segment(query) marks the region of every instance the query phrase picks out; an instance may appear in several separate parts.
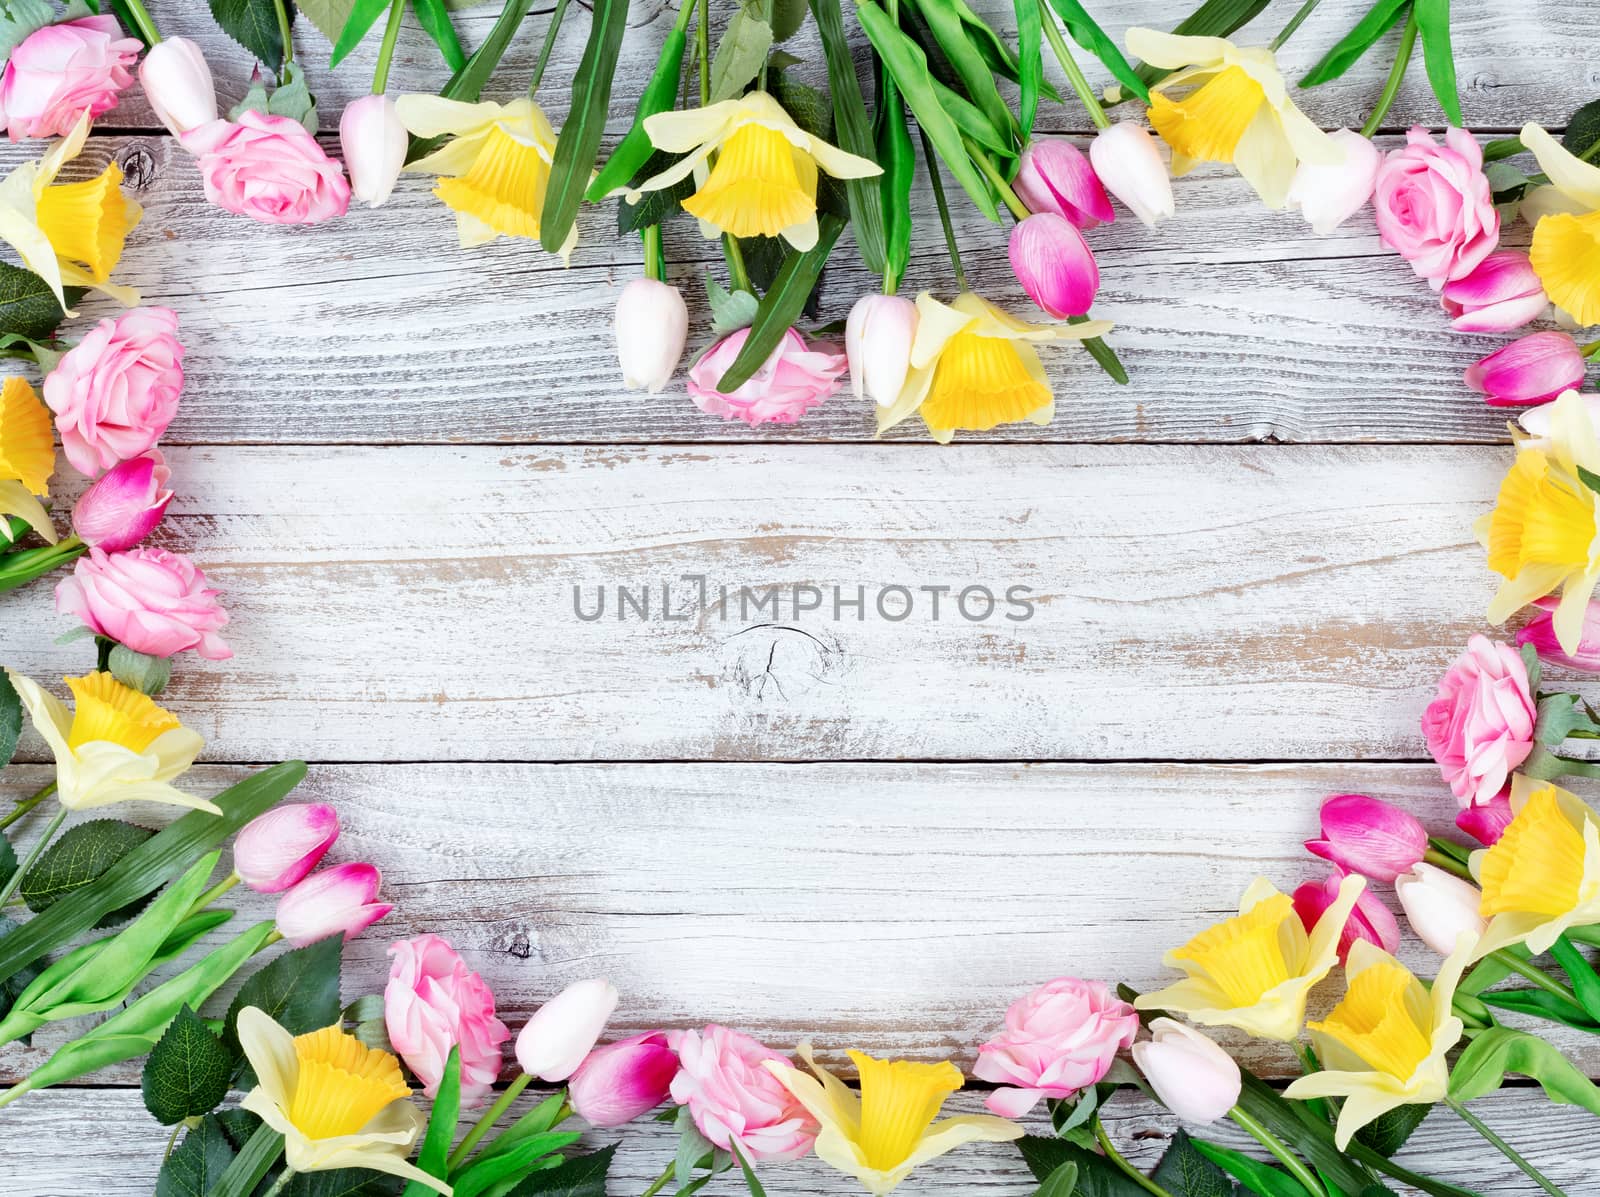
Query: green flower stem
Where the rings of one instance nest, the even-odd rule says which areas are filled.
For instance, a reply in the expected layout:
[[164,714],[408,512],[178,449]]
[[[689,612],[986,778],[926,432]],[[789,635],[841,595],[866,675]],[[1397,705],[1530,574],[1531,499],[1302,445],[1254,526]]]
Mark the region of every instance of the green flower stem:
[[141,0],[126,0],[126,11],[135,23],[138,32],[145,42],[152,46],[160,42],[162,38],[155,22]]
[[371,90],[373,94],[382,94],[386,91],[391,61],[396,45],[406,5],[406,0],[393,0],[389,16],[381,42]]
[[1056,18],[1052,10],[1046,5],[1042,14],[1044,32],[1072,88],[1079,98],[1091,120],[1098,129],[1106,129],[1112,125],[1099,100],[1078,65],[1057,24]]
[[1269,49],[1274,52],[1280,49],[1293,35],[1319,4],[1321,0],[1306,0],[1300,8],[1269,45]]
[[969,138],[962,139],[970,157],[992,184],[1015,219],[1020,222],[1032,214],[1011,186],[992,159],[974,142]]
[[969,289],[949,214],[948,206],[937,162],[937,155],[926,132],[919,128],[919,133],[947,249],[959,288],[963,292]]
[[728,267],[734,290],[741,290],[754,294],[754,289],[749,276],[742,252],[737,240],[730,234],[724,233],[722,237],[722,246],[725,260]]
[[1413,4],[1405,26],[1392,68],[1375,108],[1361,129],[1359,134],[1370,139],[1374,135],[1392,106],[1411,60],[1419,29],[1415,8]]
[[87,547],[75,534],[60,540],[57,544],[31,549],[16,550],[0,555],[0,592],[11,590],[72,561],[87,551]]
[[1106,1157],[1136,1184],[1155,1197],[1174,1197],[1171,1193],[1155,1182],[1138,1169],[1117,1150],[1106,1131],[1100,1116],[1096,1114],[1093,1121],[1093,1129],[1095,1137]]
[[556,0],[544,42],[528,89],[530,97],[535,94],[540,84],[552,52],[554,43],[570,0]]
[[1542,1189],[1553,1197],[1566,1197],[1565,1192],[1539,1172],[1534,1166],[1475,1115],[1468,1111],[1466,1106],[1447,1096],[1443,1102],[1448,1106],[1483,1138],[1499,1150],[1516,1166]]
[[665,1169],[645,1191],[642,1197],[655,1197],[674,1177],[676,1170],[675,1162],[669,1162]]
[[285,1167],[272,1185],[264,1192],[263,1197],[278,1197],[286,1188],[295,1175],[292,1169]]
[[25,859],[12,875],[0,891],[0,909],[10,902],[28,871],[32,867],[59,830],[70,812],[66,806],[61,806]]
[[[283,45],[283,64],[285,68],[293,59],[292,30],[286,0],[275,0],[275,6],[280,35]],[[280,73],[280,82],[283,77]]]
[[659,281],[665,281],[665,265],[662,240],[662,232],[660,224],[651,224],[640,231],[644,253],[644,267],[646,277]]
[[[449,1156],[447,1168],[452,1171],[462,1163],[481,1140],[510,1107],[532,1080],[531,1075],[523,1073],[507,1087],[505,1091],[473,1126],[459,1145]],[[559,1117],[553,1125],[560,1122]]]
[[1327,1197],[1326,1191],[1315,1175],[1269,1130],[1241,1107],[1236,1105],[1228,1114],[1231,1119],[1254,1138],[1285,1167],[1290,1174],[1314,1197]]
[[[1581,347],[1580,351],[1585,358],[1591,360],[1600,360],[1600,338]],[[1600,143],[1597,144],[1596,148],[1600,148]]]
[[1468,880],[1473,880],[1469,868],[1453,858],[1429,846],[1423,857],[1424,862],[1456,876]]
[[190,908],[189,915],[191,916],[200,912],[241,883],[242,879],[239,874],[235,871],[218,884],[201,895]]
[[1516,974],[1529,981],[1537,987],[1581,1009],[1582,1005],[1572,990],[1555,979],[1541,969],[1506,950],[1502,949],[1491,953],[1487,958],[1495,960]]
[[710,60],[709,43],[709,0],[698,0],[698,13],[696,33],[696,53],[699,66],[698,74],[699,86],[699,101],[701,108],[709,105],[711,91],[709,69]]
[[57,782],[53,780],[29,798],[18,801],[13,810],[0,819],[0,830],[5,829],[29,813],[57,790]]

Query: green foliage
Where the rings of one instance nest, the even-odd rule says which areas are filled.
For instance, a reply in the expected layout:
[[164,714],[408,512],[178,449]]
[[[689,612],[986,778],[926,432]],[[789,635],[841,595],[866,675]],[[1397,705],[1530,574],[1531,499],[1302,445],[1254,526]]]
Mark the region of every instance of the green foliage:
[[207,1197],[235,1159],[236,1151],[216,1116],[208,1115],[186,1133],[183,1141],[161,1167],[155,1189],[155,1197]]
[[[834,117],[834,126],[839,147],[858,156],[873,160],[875,140],[842,19],[839,0],[809,0],[822,44]],[[846,179],[844,183],[855,239],[865,267],[873,273],[883,273],[886,264],[885,215],[881,208],[877,181],[872,179]]]
[[1541,1038],[1505,1027],[1495,1027],[1477,1036],[1461,1054],[1451,1072],[1449,1096],[1455,1101],[1465,1103],[1499,1090],[1507,1073],[1516,1073],[1537,1080],[1552,1103],[1577,1105],[1600,1116],[1600,1089],[1559,1051]]
[[239,1014],[246,1008],[255,1006],[294,1035],[308,1033],[334,1024],[340,1017],[340,971],[343,937],[334,935],[305,947],[285,953],[258,971],[244,983],[230,1005],[225,1022],[224,1041],[235,1055],[240,1053],[237,1026]]
[[541,216],[540,233],[542,247],[550,253],[562,252],[570,234],[599,151],[628,12],[628,0],[594,0],[591,30],[574,82],[569,113],[558,138]]
[[817,243],[808,251],[792,253],[760,302],[750,333],[735,360],[718,383],[718,389],[725,393],[737,389],[759,369],[801,313],[845,224],[838,216],[827,214],[820,217]]
[[681,20],[670,32],[659,55],[652,77],[642,92],[631,128],[586,191],[585,199],[597,203],[610,193],[638,177],[655,152],[643,124],[649,117],[671,109],[676,101],[687,44],[687,30]]
[[233,1059],[219,1040],[189,1007],[184,1005],[152,1050],[142,1073],[142,1093],[147,1110],[163,1125],[173,1125],[187,1118],[209,1113],[226,1097],[233,1069]]
[[289,118],[296,121],[313,134],[317,133],[318,120],[315,100],[309,90],[303,70],[293,61],[284,64],[277,86],[269,93],[262,78],[253,78],[245,97],[229,111],[229,119],[236,120],[245,110]]
[[1450,124],[1459,128],[1463,125],[1450,32],[1450,0],[1414,0],[1413,10],[1424,52],[1424,63],[1430,84]]
[[1484,993],[1480,1000],[1487,1006],[1544,1019],[1591,1033],[1600,1032],[1600,1024],[1579,1007],[1559,996],[1542,989],[1528,988],[1506,988]]
[[1234,1197],[1238,1190],[1222,1167],[1212,1160],[1186,1132],[1181,1129],[1175,1133],[1151,1177],[1154,1182],[1176,1197]]
[[[48,284],[39,276],[21,267],[0,261],[0,335],[20,337],[32,341],[42,341],[50,338],[65,317],[65,313]],[[85,292],[82,288],[65,288],[68,305],[75,305]],[[10,760],[10,753],[5,753],[4,760]]]
[[450,1181],[456,1197],[479,1197],[507,1181],[518,1181],[529,1173],[546,1165],[553,1154],[577,1142],[581,1136],[578,1132],[546,1132],[527,1137],[508,1149],[475,1158],[451,1174]]
[[807,0],[772,0],[771,30],[774,44],[781,44],[796,34],[802,25],[807,11]]
[[981,51],[968,36],[968,28],[957,5],[958,0],[916,0],[917,8],[926,21],[936,43],[960,81],[968,97],[985,115],[994,126],[1004,132],[1011,146],[1021,134],[1016,118],[998,90],[993,70]]
[[1367,52],[1369,48],[1401,19],[1411,0],[1376,0],[1373,6],[1344,38],[1334,45],[1298,83],[1301,88],[1310,88],[1340,77]]
[[[441,1179],[448,1177],[448,1159],[460,1112],[461,1063],[459,1046],[452,1046],[440,1079],[427,1129],[419,1150],[417,1166],[431,1176]],[[433,1190],[413,1179],[406,1186],[405,1197],[424,1197]]]
[[1574,112],[1569,121],[1562,143],[1565,149],[1586,162],[1600,163],[1600,98],[1584,105]]
[[[39,976],[43,965],[42,961],[37,964],[32,964],[20,970],[11,977],[0,983],[0,1017],[10,1011],[18,996],[26,990]],[[0,940],[17,930],[17,924],[7,917],[0,915]],[[13,852],[10,857],[13,871],[15,867],[15,856]],[[6,841],[5,850],[10,852],[10,844]]]
[[759,301],[750,291],[741,290],[731,292],[726,289],[708,272],[706,276],[706,285],[713,324],[712,329],[714,335],[720,337],[751,324],[759,308]]
[[454,72],[464,68],[466,56],[450,17],[445,0],[412,0],[412,7],[420,25],[437,46],[446,65]]
[[[29,909],[35,913],[42,913],[60,900],[97,881],[113,866],[154,836],[153,830],[112,819],[100,819],[72,826],[46,849],[21,882],[20,893]],[[124,907],[108,914],[95,925],[104,927],[123,920],[134,912]],[[141,899],[130,905],[137,907]]]
[[[1203,1141],[1195,1141],[1194,1146],[1196,1151],[1219,1169],[1235,1177],[1245,1185],[1248,1192],[1264,1197],[1307,1197],[1307,1191],[1301,1183],[1279,1168],[1256,1160],[1237,1151]],[[1228,1190],[1210,1190],[1224,1194]]]
[[1043,34],[1041,0],[1013,0],[1017,24],[1018,52],[1020,89],[1018,115],[1023,137],[1031,136],[1036,117],[1043,77],[1042,40]]
[[521,1181],[506,1197],[606,1197],[606,1178],[617,1147],[612,1145],[596,1152],[569,1158],[556,1167],[535,1172]]
[[[206,1197],[250,1197],[283,1153],[284,1143],[283,1136],[258,1121],[252,1134],[241,1143],[234,1135],[227,1118],[223,1115],[222,1122],[237,1150],[236,1156],[209,1191]],[[234,1114],[243,1114],[243,1111],[228,1111]]]
[[224,31],[271,71],[277,73],[282,67],[284,60],[284,48],[274,0],[208,0],[213,17]]
[[21,732],[22,714],[20,698],[5,671],[0,669],[0,768],[11,761]]
[[[1196,10],[1172,29],[1173,33],[1184,36],[1210,36],[1227,37],[1261,13],[1271,0],[1205,0]],[[1171,70],[1142,65],[1137,70],[1138,77],[1147,86],[1172,73]]]
[[1144,81],[1127,60],[1116,43],[1094,20],[1078,0],[1049,0],[1076,43],[1085,50],[1093,54],[1122,85],[1145,103],[1149,103],[1149,93]]
[[328,68],[333,69],[355,48],[363,41],[380,16],[389,11],[394,0],[300,0],[300,11],[334,44]]
[[1065,1161],[1048,1175],[1035,1193],[1035,1197],[1072,1197],[1077,1188],[1080,1172],[1078,1165],[1072,1161]]
[[1385,1113],[1359,1130],[1356,1136],[1360,1142],[1384,1157],[1392,1157],[1402,1148],[1412,1134],[1428,1115],[1432,1107],[1426,1104],[1411,1104],[1397,1107]]
[[1147,1197],[1146,1191],[1102,1155],[1067,1140],[1038,1136],[1025,1136],[1015,1142],[1026,1164],[1036,1179],[1043,1183],[1068,1163],[1075,1165],[1079,1174],[1073,1197]]
[[756,78],[774,41],[773,30],[761,15],[759,6],[742,5],[731,18],[719,43],[711,64],[711,101],[717,102],[738,96]]

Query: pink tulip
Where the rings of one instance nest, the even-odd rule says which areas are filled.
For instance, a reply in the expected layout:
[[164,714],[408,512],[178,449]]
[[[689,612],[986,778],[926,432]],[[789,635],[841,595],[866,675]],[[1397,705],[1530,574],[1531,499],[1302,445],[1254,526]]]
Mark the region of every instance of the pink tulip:
[[202,52],[196,43],[184,37],[166,37],[149,49],[139,70],[139,80],[153,111],[175,137],[218,118],[218,107],[212,75]]
[[136,457],[119,463],[101,477],[80,497],[73,509],[72,523],[75,534],[88,545],[110,552],[125,550],[142,541],[160,522],[175,493],[166,487],[170,474],[159,451],[152,449]]
[[919,318],[915,304],[905,297],[871,294],[856,300],[846,321],[845,346],[854,395],[858,399],[869,398],[881,406],[891,406],[901,392],[910,367],[910,356]]
[[619,1127],[651,1111],[666,1100],[679,1066],[677,1054],[671,1049],[665,1032],[654,1031],[593,1049],[568,1084],[568,1098],[577,1114],[595,1128],[606,1129]]
[[1513,817],[1508,791],[1503,791],[1487,802],[1474,804],[1461,811],[1455,820],[1457,828],[1486,846],[1491,846],[1498,842]]
[[1575,652],[1568,654],[1562,649],[1553,628],[1553,617],[1559,601],[1553,596],[1547,596],[1534,601],[1531,605],[1539,609],[1539,613],[1517,633],[1518,646],[1533,645],[1539,657],[1546,661],[1583,671],[1600,672],[1600,602],[1591,602],[1586,608]]
[[1330,164],[1300,163],[1296,170],[1287,198],[1289,205],[1299,208],[1303,217],[1318,235],[1326,236],[1367,204],[1373,193],[1377,175],[1383,159],[1381,153],[1368,138],[1348,129],[1339,129],[1330,134],[1331,139],[1343,149],[1344,155],[1339,162]]
[[0,75],[0,124],[4,124],[11,140],[67,136],[86,113],[92,119],[117,106],[119,93],[134,81],[130,70],[142,45],[136,38],[124,37],[116,17],[108,13],[48,24],[28,34],[12,49]]
[[404,164],[410,136],[399,118],[395,102],[387,96],[374,94],[361,97],[347,105],[340,119],[340,145],[353,197],[371,208],[382,206],[388,199]]
[[600,978],[573,983],[537,1010],[520,1033],[516,1045],[516,1055],[523,1072],[549,1082],[565,1081],[574,1074],[597,1042],[618,1002],[618,991],[607,981]]
[[1501,250],[1491,254],[1469,275],[1445,284],[1440,294],[1442,307],[1451,318],[1454,331],[1473,333],[1506,333],[1522,327],[1543,314],[1550,304],[1526,252]]
[[743,327],[714,344],[689,370],[687,391],[701,411],[729,419],[741,419],[753,426],[769,422],[787,424],[796,422],[805,412],[825,401],[839,389],[840,381],[847,368],[847,359],[834,345],[820,341],[809,345],[797,330],[790,328],[763,364],[743,385],[726,394],[718,389],[721,378],[736,359],[751,330]]
[[146,546],[109,554],[95,546],[75,563],[72,574],[56,584],[55,605],[58,613],[75,615],[92,631],[149,656],[166,658],[188,650],[207,660],[226,660],[234,654],[219,633],[230,617],[218,601],[218,591],[208,585],[205,573],[184,555]]
[[340,827],[337,812],[328,804],[284,804],[270,810],[249,823],[237,835],[234,846],[234,868],[246,886],[259,893],[280,893],[295,886],[313,870],[338,838]]
[[425,1086],[426,1096],[435,1096],[453,1048],[459,1049],[461,1093],[463,1104],[469,1107],[481,1104],[501,1072],[502,1046],[511,1032],[495,1014],[495,997],[480,975],[469,970],[459,955],[438,935],[426,934],[393,943],[387,953],[394,959],[384,997],[385,1023],[391,1045]]
[[1486,931],[1486,923],[1480,912],[1482,895],[1479,889],[1468,881],[1429,864],[1419,864],[1410,872],[1395,879],[1396,892],[1413,932],[1438,954],[1448,956],[1454,952],[1461,935],[1467,933],[1475,942]]
[[1194,1124],[1208,1124],[1225,1116],[1239,1100],[1242,1083],[1241,1071],[1229,1054],[1202,1032],[1168,1018],[1155,1018],[1150,1025],[1152,1040],[1135,1043],[1132,1048],[1133,1059],[1162,1103],[1179,1119]]
[[1582,351],[1572,337],[1558,331],[1542,331],[1525,336],[1488,355],[1467,369],[1465,379],[1469,388],[1486,395],[1490,406],[1515,406],[1541,404],[1582,383],[1587,368]]
[[1058,138],[1037,138],[1022,151],[1012,185],[1017,194],[1033,213],[1055,213],[1081,230],[1115,220],[1114,210],[1090,161],[1069,141]]
[[1014,272],[1024,289],[1039,307],[1058,320],[1087,314],[1099,287],[1099,272],[1093,255],[1081,232],[1067,219],[1051,213],[1036,213],[1025,218],[1014,227],[1009,242],[1009,257]]
[[1409,131],[1405,147],[1390,152],[1378,172],[1373,200],[1378,230],[1384,243],[1399,253],[1436,292],[1447,282],[1468,277],[1497,246],[1501,220],[1493,201],[1491,185],[1482,168],[1483,154],[1471,132],[1453,127],[1447,130],[1441,146],[1426,129],[1415,127]]
[[1420,861],[1426,852],[1428,836],[1421,823],[1409,814],[1385,802],[1360,794],[1339,794],[1325,799],[1321,809],[1322,838],[1305,842],[1307,850],[1344,870],[1388,882]]
[[1174,216],[1175,208],[1170,176],[1155,141],[1143,127],[1132,124],[1118,124],[1099,132],[1090,147],[1090,160],[1103,187],[1124,204],[1147,226],[1152,226],[1159,220]]
[[1003,1032],[981,1047],[972,1074],[979,1079],[1013,1087],[998,1088],[986,1100],[987,1107],[1002,1117],[1021,1118],[1042,1100],[1069,1098],[1103,1079],[1119,1051],[1131,1047],[1141,1024],[1134,1007],[1116,998],[1105,984],[1066,977],[1053,980],[1014,1002],[1007,1010]]
[[1423,714],[1422,729],[1430,751],[1462,807],[1487,803],[1506,786],[1509,776],[1532,754],[1537,713],[1527,672],[1519,650],[1476,634],[1470,639],[1466,652],[1452,664],[1438,684],[1436,697]]
[[[1369,886],[1362,891],[1341,932],[1338,947],[1339,958],[1343,963],[1355,941],[1364,941],[1377,945],[1392,954],[1399,948],[1400,936],[1397,920]],[[1341,881],[1348,875],[1343,869],[1336,867],[1323,882],[1308,882],[1298,887],[1292,895],[1293,905],[1308,933],[1313,930],[1320,919],[1337,900]]]
[[671,1085],[671,1099],[687,1108],[696,1127],[714,1146],[728,1151],[735,1142],[744,1156],[755,1161],[796,1159],[810,1152],[819,1130],[817,1123],[766,1065],[766,1061],[790,1062],[748,1035],[714,1024],[699,1030],[668,1032],[669,1042],[680,1058],[681,1068]]
[[351,939],[392,912],[392,904],[377,901],[382,878],[379,870],[371,864],[351,863],[336,866],[311,875],[287,891],[279,901],[276,916],[277,930],[292,947],[303,947],[336,934]]

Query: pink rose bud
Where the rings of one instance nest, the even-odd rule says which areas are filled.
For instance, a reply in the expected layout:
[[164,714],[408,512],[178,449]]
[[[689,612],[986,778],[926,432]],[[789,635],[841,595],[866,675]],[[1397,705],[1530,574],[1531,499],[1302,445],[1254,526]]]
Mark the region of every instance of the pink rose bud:
[[1134,1007],[1116,998],[1105,984],[1064,977],[1049,982],[1011,1004],[1006,1014],[1004,1031],[980,1048],[973,1076],[1009,1087],[998,1088],[986,1100],[987,1107],[1001,1117],[1021,1118],[1042,1100],[1070,1098],[1104,1078],[1119,1051],[1131,1047],[1141,1024]]
[[550,1083],[564,1081],[573,1075],[597,1042],[618,1002],[618,991],[607,981],[600,978],[573,983],[537,1010],[524,1027],[516,1042],[516,1055],[523,1072]]
[[184,379],[182,364],[184,349],[175,336],[179,324],[176,313],[163,307],[139,307],[99,322],[75,347],[67,352],[43,381],[43,399],[54,413],[66,457],[77,470],[90,477],[153,448],[175,415]]
[[1411,128],[1406,147],[1389,152],[1378,173],[1373,199],[1378,230],[1384,243],[1401,255],[1436,292],[1447,282],[1468,277],[1497,246],[1501,219],[1493,201],[1491,185],[1482,168],[1482,151],[1471,133],[1459,128],[1447,129],[1442,146],[1423,127]]
[[368,95],[351,102],[342,113],[339,128],[341,149],[353,197],[371,208],[382,206],[388,199],[404,164],[410,136],[399,118],[395,102],[386,95]]
[[714,1023],[701,1030],[676,1031],[668,1033],[669,1043],[678,1054],[681,1068],[671,1085],[670,1095],[678,1105],[687,1106],[696,1128],[716,1147],[729,1151],[737,1134],[739,1150],[749,1159],[780,1161],[797,1159],[811,1151],[819,1130],[818,1124],[765,1064],[769,1061],[791,1062],[749,1036]]
[[295,886],[313,870],[338,838],[340,827],[336,810],[327,804],[284,804],[273,808],[249,823],[238,833],[234,846],[234,868],[246,886],[259,893],[280,893]]
[[1289,205],[1299,208],[1302,216],[1319,236],[1326,236],[1366,205],[1372,195],[1383,156],[1369,139],[1346,128],[1330,133],[1331,139],[1345,151],[1341,162],[1326,165],[1304,162],[1298,164],[1287,198]]
[[1510,776],[1532,752],[1537,713],[1526,669],[1519,650],[1477,634],[1470,639],[1466,652],[1452,665],[1438,684],[1436,697],[1423,714],[1422,729],[1430,751],[1462,807],[1488,802],[1506,786]]
[[396,942],[387,949],[393,961],[384,996],[384,1018],[391,1045],[425,1086],[426,1096],[435,1097],[452,1048],[459,1048],[462,1104],[469,1107],[481,1104],[498,1077],[502,1063],[502,1044],[511,1036],[508,1027],[495,1016],[495,997],[480,975],[469,970],[459,955],[438,935],[426,934]]
[[1541,316],[1549,306],[1549,301],[1526,253],[1501,249],[1491,254],[1468,276],[1445,284],[1441,292],[1441,306],[1451,318],[1454,331],[1472,333],[1505,333],[1520,328]]
[[594,1049],[571,1078],[567,1096],[577,1114],[597,1129],[617,1128],[653,1110],[666,1100],[679,1065],[665,1033],[657,1030]]
[[899,395],[909,371],[911,349],[918,323],[918,314],[914,302],[903,297],[870,293],[857,300],[846,319],[845,346],[854,395],[858,400],[868,398],[882,406],[891,406]]
[[682,294],[676,287],[655,279],[639,278],[628,283],[619,294],[615,317],[615,329],[618,357],[626,389],[643,389],[652,394],[660,392],[671,380],[684,351],[688,327],[688,313]]
[[206,200],[230,212],[270,224],[311,224],[346,214],[351,193],[340,165],[326,155],[315,138],[296,119],[251,111],[241,113],[237,122],[221,119],[196,127],[180,137],[182,146],[197,157]]
[[45,26],[28,35],[12,50],[0,76],[0,122],[5,123],[10,141],[68,135],[86,113],[92,119],[117,106],[118,93],[133,83],[131,68],[142,45],[137,39],[125,37],[114,15],[91,15]]
[[184,37],[167,37],[149,49],[139,70],[139,80],[152,110],[175,137],[218,119],[217,99],[211,72],[199,45]]
[[1163,1104],[1178,1118],[1192,1124],[1208,1124],[1225,1116],[1238,1102],[1242,1086],[1241,1071],[1231,1057],[1211,1039],[1199,1031],[1168,1018],[1156,1018],[1149,1024],[1153,1039],[1133,1044],[1133,1059]]
[[1307,850],[1346,871],[1389,882],[1422,859],[1427,849],[1428,836],[1421,823],[1411,815],[1385,802],[1361,794],[1343,794],[1327,797],[1321,809],[1322,838],[1305,842]]
[[1493,406],[1513,406],[1542,404],[1582,384],[1586,370],[1586,363],[1581,350],[1572,337],[1558,331],[1542,331],[1525,336],[1488,355],[1466,369],[1465,380],[1470,389],[1487,395],[1487,402]]
[[1442,957],[1454,953],[1460,934],[1466,933],[1475,941],[1485,933],[1487,925],[1480,913],[1481,891],[1470,882],[1424,862],[1395,880],[1396,892],[1409,924],[1416,935]]
[[175,493],[166,487],[170,474],[159,451],[152,449],[134,458],[121,462],[103,475],[80,497],[73,510],[72,523],[75,534],[88,545],[112,552],[127,549],[143,540],[160,522]]
[[1132,124],[1118,124],[1099,132],[1090,147],[1090,160],[1103,187],[1124,204],[1147,226],[1152,226],[1159,220],[1174,216],[1175,208],[1170,176],[1155,141],[1143,127]]
[[687,391],[698,407],[707,414],[740,419],[753,426],[766,423],[793,424],[809,409],[822,403],[839,389],[840,381],[847,368],[847,360],[833,345],[819,341],[809,347],[802,335],[791,327],[756,373],[732,393],[724,394],[716,388],[747,340],[750,330],[742,327],[715,344],[689,368]]
[[1014,272],[1024,289],[1039,307],[1058,320],[1084,315],[1089,311],[1098,289],[1099,273],[1094,257],[1081,232],[1065,218],[1049,213],[1036,213],[1025,218],[1014,227],[1009,242],[1009,257]]
[[1457,828],[1486,846],[1493,846],[1498,841],[1513,818],[1508,791],[1503,791],[1487,802],[1471,805],[1460,812],[1455,820]]
[[1519,646],[1532,645],[1543,660],[1578,670],[1600,672],[1600,602],[1592,602],[1586,607],[1575,652],[1568,654],[1561,648],[1553,627],[1553,617],[1559,601],[1553,596],[1546,596],[1532,603],[1540,612],[1516,634]]
[[57,583],[55,602],[57,613],[75,615],[92,631],[149,656],[165,658],[190,650],[206,660],[226,660],[233,652],[217,632],[230,619],[217,600],[218,590],[207,587],[205,574],[186,556],[147,546],[110,554],[97,547],[76,561],[72,575]]
[[1114,211],[1091,162],[1069,141],[1058,138],[1037,138],[1023,149],[1012,185],[1017,194],[1033,213],[1052,213],[1069,221],[1080,230],[1115,221]]
[[279,901],[276,917],[277,930],[292,947],[303,947],[336,934],[352,938],[392,912],[393,905],[378,901],[382,875],[374,865],[350,862],[313,874],[287,891]]
[[[1397,919],[1368,886],[1363,889],[1341,932],[1337,950],[1341,962],[1346,961],[1351,946],[1359,940],[1377,945],[1392,954],[1399,948],[1400,934]],[[1323,882],[1308,882],[1298,887],[1292,895],[1293,905],[1308,933],[1314,929],[1318,921],[1337,900],[1341,881],[1349,874],[1337,866]]]

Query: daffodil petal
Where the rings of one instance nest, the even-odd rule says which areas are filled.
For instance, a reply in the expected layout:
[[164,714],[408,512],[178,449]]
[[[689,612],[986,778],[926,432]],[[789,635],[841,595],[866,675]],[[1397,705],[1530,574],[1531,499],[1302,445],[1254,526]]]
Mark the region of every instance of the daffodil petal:
[[429,94],[406,94],[395,99],[396,112],[402,124],[415,136],[427,138],[448,135],[460,137],[484,133],[505,112],[500,104],[487,101],[473,103],[449,99]]
[[1255,191],[1269,209],[1279,210],[1285,207],[1296,169],[1295,151],[1285,134],[1277,112],[1269,104],[1263,104],[1241,136],[1234,151],[1233,163],[1241,176]]
[[818,137],[806,136],[806,150],[824,172],[838,179],[849,179],[875,177],[882,174],[882,168],[879,164],[840,149]]
[[708,144],[714,145],[724,137],[729,125],[741,110],[741,101],[736,99],[712,104],[703,108],[658,113],[647,118],[643,125],[652,145],[659,151],[676,154],[685,153]]
[[1539,125],[1530,123],[1522,128],[1520,137],[1523,143],[1534,155],[1541,169],[1550,179],[1552,184],[1569,199],[1583,205],[1589,210],[1600,210],[1600,167],[1585,162],[1564,148]]
[[237,1035],[240,1046],[257,1077],[258,1091],[268,1103],[277,1107],[288,1108],[298,1081],[299,1066],[292,1035],[262,1010],[252,1006],[241,1011],[237,1023]]
[[10,479],[0,480],[0,515],[15,516],[27,522],[29,526],[50,544],[58,543],[58,535],[47,511],[39,501],[21,482]]
[[1128,29],[1125,40],[1127,47],[1134,55],[1155,67],[1170,69],[1192,66],[1210,66],[1222,63],[1229,58],[1235,48],[1227,40],[1217,37],[1186,36],[1167,33],[1144,27],[1136,27]]

